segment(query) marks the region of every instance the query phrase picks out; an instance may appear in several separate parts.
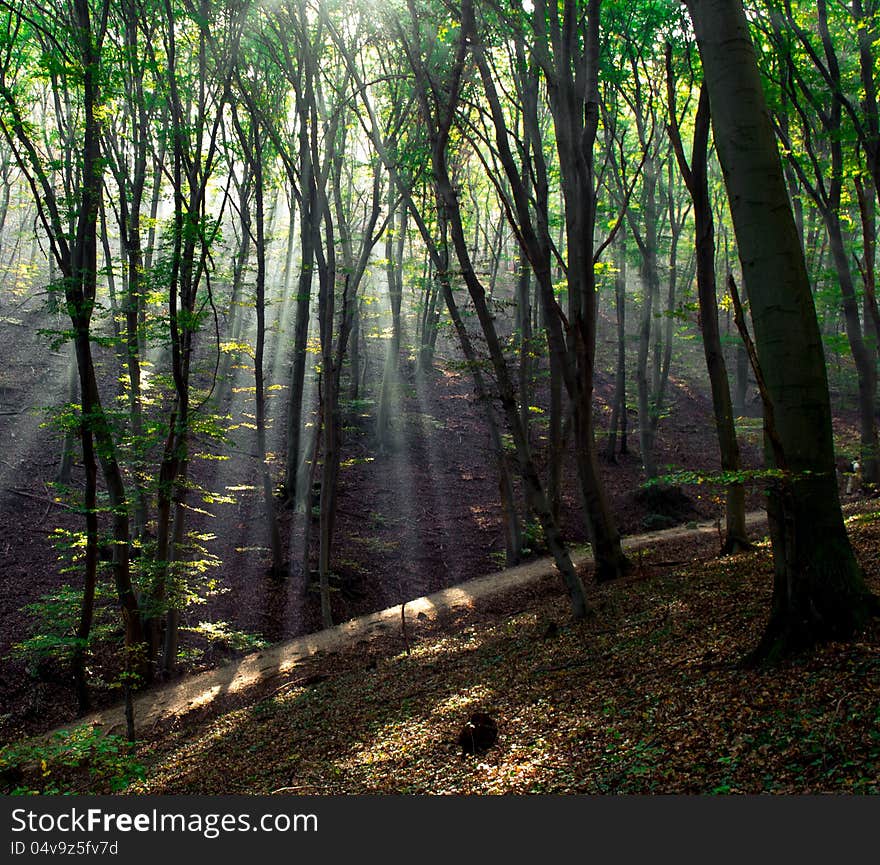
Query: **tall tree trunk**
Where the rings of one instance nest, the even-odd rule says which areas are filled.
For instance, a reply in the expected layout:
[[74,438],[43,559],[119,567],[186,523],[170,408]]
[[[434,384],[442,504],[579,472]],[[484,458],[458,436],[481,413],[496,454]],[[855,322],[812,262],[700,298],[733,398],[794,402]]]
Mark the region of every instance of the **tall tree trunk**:
[[531,292],[531,269],[526,255],[523,250],[519,255],[516,289],[516,328],[519,351],[519,377],[520,411],[522,424],[528,438],[529,431],[533,368],[532,355],[534,351],[532,325]]
[[[873,355],[864,340],[858,305],[840,217],[845,168],[843,149],[843,115],[845,99],[841,91],[841,72],[836,49],[829,30],[827,0],[817,0],[817,22],[825,59],[824,67],[832,93],[829,110],[819,112],[819,121],[830,151],[830,171],[827,176],[819,167],[819,161],[811,136],[806,136],[803,145],[816,178],[811,180],[789,146],[789,164],[816,203],[826,227],[830,250],[842,297],[845,328],[858,379],[861,438],[860,460],[863,477],[872,484],[880,480],[877,446],[878,442],[874,405],[877,373]],[[799,93],[804,92],[804,102],[815,100],[815,94],[803,82],[803,78],[796,78],[798,89],[787,79],[788,97],[798,110],[798,115],[808,122]],[[783,142],[789,143],[787,118],[783,118],[778,125]],[[806,37],[797,24],[791,22],[803,41]],[[821,63],[817,55],[813,54],[814,63]],[[870,115],[870,107],[867,100],[865,107]],[[777,24],[777,39],[781,27]]]
[[641,233],[637,234],[642,257],[641,272],[643,295],[639,332],[636,375],[639,421],[639,439],[644,471],[647,481],[657,477],[657,469],[654,452],[654,445],[656,425],[654,418],[657,407],[652,398],[648,370],[648,364],[654,316],[654,303],[659,294],[660,280],[657,252],[658,238],[656,196],[657,175],[655,157],[649,156],[645,161],[643,172],[642,216],[643,222]]
[[[498,99],[494,78],[479,41],[471,2],[462,6],[463,26],[467,29],[492,115],[499,154],[514,199],[518,240],[528,255],[540,290],[542,316],[553,364],[558,364],[571,404],[578,478],[588,531],[596,560],[596,577],[608,580],[623,573],[628,566],[598,471],[592,416],[592,402],[596,317],[596,288],[593,238],[596,208],[593,148],[598,124],[599,1],[590,0],[587,11],[588,37],[583,48],[574,37],[580,13],[575,2],[564,2],[564,38],[559,29],[558,11],[542,2],[536,3],[533,18],[537,46],[565,39],[566,43],[552,63],[542,52],[542,64],[548,79],[564,193],[565,231],[568,259],[569,311],[566,319],[553,293],[548,212],[549,188],[543,159],[541,134],[537,128],[537,79],[529,75],[523,83],[524,121],[534,158],[538,228],[532,225],[532,209],[524,182],[511,153],[505,118]],[[478,312],[479,282],[462,262]],[[546,32],[547,14],[555,30],[552,41]],[[577,65],[577,83],[574,78],[571,64]],[[487,336],[487,324],[480,320]]]
[[[302,155],[301,167],[302,175],[302,196],[300,204],[300,239],[301,259],[296,298],[293,358],[287,416],[287,431],[285,481],[286,498],[290,506],[299,504],[298,474],[301,458],[301,429],[306,366],[308,358],[307,345],[310,321],[312,284],[315,259],[315,230],[312,220],[316,218],[314,181],[307,153],[308,141],[307,136],[304,143],[301,137],[300,148],[306,148],[306,155]],[[306,511],[310,507],[306,501]]]
[[[493,319],[486,302],[485,292],[472,266],[463,230],[458,200],[446,166],[445,142],[442,136],[434,143],[432,157],[438,201],[448,219],[454,246],[463,277],[474,305],[486,342],[498,385],[500,400],[507,425],[512,434],[530,507],[541,523],[550,552],[554,557],[567,589],[575,618],[584,618],[587,614],[588,607],[583,585],[572,564],[559,529],[542,489],[521,423],[513,385],[495,328]],[[450,314],[455,306],[448,280],[444,285]]]
[[626,233],[621,229],[617,245],[615,284],[616,338],[617,353],[614,395],[612,401],[612,411],[606,448],[606,458],[610,463],[616,460],[618,434],[621,439],[621,453],[626,453],[626,278]]
[[872,350],[875,354],[880,346],[880,310],[877,299],[875,266],[877,246],[877,234],[875,204],[875,193],[872,182],[863,181],[857,174],[854,179],[859,206],[862,227],[863,249],[862,261],[860,267],[864,290],[864,315],[866,335],[871,334]]
[[86,544],[84,561],[83,592],[80,608],[80,615],[76,633],[76,641],[72,660],[73,672],[79,712],[86,713],[90,706],[86,665],[89,639],[94,615],[94,604],[97,580],[98,548],[97,479],[97,467],[94,449],[94,442],[88,421],[83,417],[81,424],[81,441],[86,479],[83,503],[86,517]]
[[[74,454],[74,445],[76,437],[74,428],[70,428],[65,431],[62,444],[61,457],[55,477],[55,482],[63,486],[70,486],[72,479],[72,470]],[[68,404],[74,404],[77,399],[79,378],[75,345],[71,344],[70,350],[71,354],[68,364],[66,391],[66,400]]]
[[359,399],[363,361],[361,351],[363,339],[362,331],[361,308],[360,301],[353,304],[352,317],[352,332],[350,342],[349,361],[350,367],[348,398],[353,401]]
[[741,0],[687,0],[701,55],[711,107],[715,141],[723,170],[746,285],[748,289],[759,363],[773,417],[765,419],[768,455],[785,474],[769,491],[768,508],[775,572],[771,618],[751,661],[771,660],[824,639],[844,639],[854,634],[877,609],[877,601],[866,588],[844,527],[838,494],[824,353],[802,250],[789,203],[782,168]]
[[396,194],[393,184],[389,184],[388,203],[391,216],[385,242],[386,278],[391,317],[391,338],[388,344],[377,412],[376,426],[380,452],[386,452],[390,446],[392,411],[397,409],[399,400],[399,360],[401,341],[401,310],[403,290],[403,250],[406,228],[406,210],[402,209],[396,216],[393,209]]
[[[670,122],[670,134],[680,170],[693,202],[696,240],[696,271],[703,346],[710,383],[716,432],[718,438],[722,471],[735,475],[741,470],[741,464],[726,367],[723,354],[717,308],[717,290],[715,270],[715,231],[708,181],[708,146],[710,127],[709,97],[705,85],[701,87],[695,120],[691,162],[688,166],[678,127],[671,50],[667,51],[667,91]],[[727,482],[725,497],[725,532],[722,553],[736,553],[750,546],[745,523],[745,490],[742,482]]]
[[254,176],[256,236],[255,240],[257,264],[255,299],[257,325],[254,360],[257,455],[260,467],[266,516],[266,528],[271,558],[270,573],[277,578],[284,575],[284,561],[269,465],[267,461],[265,381],[264,370],[266,319],[266,255],[263,166],[262,161],[262,135],[255,106],[247,99],[251,112],[252,142],[248,142],[233,110],[233,115]]
[[338,394],[332,336],[333,310],[332,294],[335,289],[333,282],[325,267],[319,266],[319,279],[322,302],[322,369],[324,373],[323,406],[323,461],[322,466],[319,523],[319,564],[318,568],[322,619],[324,628],[332,627],[333,623],[330,595],[331,556],[336,514],[337,486],[340,459],[341,439],[341,422],[338,401]]
[[834,207],[824,213],[828,231],[830,248],[841,291],[845,330],[855,364],[858,382],[860,429],[860,461],[862,477],[866,482],[874,484],[880,481],[880,463],[878,459],[878,437],[875,411],[876,407],[877,375],[875,359],[863,337],[857,299],[844,241],[838,208]]

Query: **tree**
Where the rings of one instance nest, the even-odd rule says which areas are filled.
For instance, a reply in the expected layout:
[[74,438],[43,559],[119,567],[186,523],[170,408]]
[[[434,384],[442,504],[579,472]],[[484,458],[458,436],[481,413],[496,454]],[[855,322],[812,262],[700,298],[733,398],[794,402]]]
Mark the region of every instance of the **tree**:
[[253,94],[254,85],[252,81],[244,82],[239,74],[239,87],[250,116],[247,130],[239,118],[237,108],[233,105],[233,121],[239,136],[243,154],[253,176],[256,205],[254,238],[257,260],[257,270],[255,284],[255,306],[257,321],[254,357],[256,443],[262,483],[267,533],[271,555],[270,573],[276,576],[283,576],[284,564],[280,532],[276,515],[270,468],[267,459],[266,428],[266,386],[264,370],[264,359],[266,339],[266,256],[265,199],[264,142],[259,113]]
[[[475,272],[464,232],[457,187],[450,172],[449,148],[451,135],[465,79],[465,69],[473,27],[473,8],[470,2],[463,3],[461,31],[451,45],[442,46],[448,61],[445,84],[441,93],[424,56],[423,37],[414,5],[410,0],[409,7],[412,36],[407,38],[401,27],[400,37],[415,78],[415,90],[423,122],[428,130],[434,190],[441,219],[448,224],[453,248],[485,339],[495,377],[503,415],[512,436],[529,506],[540,520],[549,548],[555,559],[568,592],[574,616],[579,619],[586,616],[588,608],[584,587],[574,567],[540,481],[520,417],[515,395],[515,388],[487,302],[485,288]],[[455,304],[447,277],[443,287],[450,313],[456,319]],[[459,318],[456,326],[464,347],[469,342]],[[474,362],[473,352],[465,350],[469,361]]]
[[[219,156],[223,109],[229,97],[244,20],[241,10],[211,7],[207,0],[186,8],[183,17],[170,0],[165,0],[162,35],[165,63],[161,62],[152,44],[152,67],[168,107],[173,215],[163,259],[156,265],[164,268],[174,398],[158,480],[157,543],[158,578],[154,581],[152,601],[155,612],[167,610],[162,665],[165,672],[172,672],[177,663],[182,569],[184,564],[192,419],[203,404],[193,404],[192,376],[196,337],[207,300],[199,301],[199,292],[206,277],[212,245],[220,230],[220,220],[213,218],[208,209],[209,187]],[[159,620],[152,619],[151,650],[154,657],[158,651]]]
[[[592,397],[596,309],[594,238],[596,189],[593,173],[593,148],[598,120],[598,55],[599,3],[592,3],[587,10],[586,44],[575,49],[578,38],[570,29],[581,17],[575,3],[566,6],[563,23],[555,12],[537,3],[533,14],[530,52],[534,68],[527,69],[523,31],[514,30],[514,38],[519,40],[516,76],[522,103],[524,147],[522,165],[517,164],[510,142],[512,137],[486,50],[479,36],[471,4],[462,5],[462,24],[473,43],[473,52],[491,116],[496,150],[510,195],[505,197],[503,210],[534,273],[547,331],[552,386],[564,384],[571,403],[578,474],[589,536],[595,553],[597,577],[601,580],[616,578],[629,567],[598,471],[592,419]],[[551,266],[554,246],[549,231],[549,197],[544,148],[538,116],[538,68],[548,82],[565,205],[569,305],[567,316],[555,298]],[[551,461],[561,468],[561,429],[551,429]],[[560,415],[561,394],[551,393],[551,415]],[[582,63],[589,72],[583,80],[574,67]],[[573,42],[557,53],[549,45],[560,46],[560,40]],[[501,181],[495,180],[496,189],[503,190]],[[568,57],[572,49],[581,59]],[[532,201],[532,177],[534,181],[534,205]],[[559,489],[556,479],[550,489]]]
[[[676,86],[671,44],[666,55],[668,112],[668,129],[682,176],[693,201],[696,241],[696,271],[703,345],[712,396],[715,423],[719,444],[722,470],[734,474],[740,471],[741,465],[728,378],[722,348],[718,318],[715,264],[715,233],[708,179],[708,150],[710,123],[708,92],[704,86],[700,88],[697,112],[695,117],[691,162],[687,160],[681,138],[676,103]],[[737,552],[749,545],[745,526],[745,492],[742,482],[729,483],[726,492],[725,537],[722,547],[724,552]]]
[[[61,276],[59,289],[69,315],[80,385],[80,438],[85,469],[86,552],[82,611],[77,635],[81,647],[74,660],[81,708],[86,706],[84,646],[91,627],[98,555],[97,465],[100,461],[109,496],[113,525],[113,570],[125,631],[126,647],[134,651],[143,641],[142,621],[131,579],[128,503],[114,433],[101,401],[92,350],[91,325],[97,290],[97,227],[103,188],[101,138],[103,98],[101,89],[102,47],[106,33],[108,10],[106,0],[93,9],[87,0],[71,0],[58,15],[46,15],[38,22],[17,4],[6,9],[4,57],[0,67],[0,127],[34,196],[40,220],[50,242],[51,252]],[[25,32],[48,40],[61,57],[60,71],[80,109],[78,133],[79,151],[66,160],[43,159],[30,118],[23,64],[28,54],[13,59],[12,49]],[[55,101],[57,127],[77,123],[77,117],[60,101]],[[59,186],[68,193],[59,201],[56,172],[61,174]]]
[[[781,86],[796,118],[793,124],[785,115],[786,105],[777,121],[777,131],[799,182],[814,202],[825,224],[832,260],[839,284],[846,332],[858,379],[861,442],[860,461],[864,480],[873,484],[880,481],[877,426],[875,415],[877,380],[875,347],[865,338],[859,314],[858,301],[845,239],[843,195],[845,180],[845,159],[844,146],[848,133],[844,126],[841,65],[830,34],[827,5],[823,0],[818,0],[817,11],[823,58],[811,43],[808,36],[793,19],[789,4],[788,22],[808,49],[806,53],[818,63],[824,62],[824,71],[831,93],[822,93],[824,82],[812,84],[805,73],[809,70],[795,68],[788,36],[782,33],[782,24],[774,19],[774,39],[783,69]],[[792,141],[792,127],[800,126],[800,145],[796,154]]]
[[687,0],[699,47],[712,114],[715,141],[726,184],[745,284],[748,290],[759,367],[766,384],[765,439],[768,458],[780,475],[768,493],[768,513],[774,557],[774,588],[770,622],[750,661],[772,660],[820,640],[851,637],[878,608],[877,599],[867,591],[844,526],[837,487],[824,354],[803,253],[789,201],[781,163],[741,0]]
[[629,561],[622,551],[619,534],[598,469],[592,413],[597,312],[595,228],[598,184],[596,180],[594,149],[600,120],[599,90],[600,0],[567,0],[559,5],[537,0],[531,18],[534,35],[535,58],[545,77],[555,132],[561,185],[564,198],[564,212],[567,252],[568,307],[566,329],[568,362],[576,372],[571,393],[575,447],[581,490],[600,581],[614,579],[629,570]]

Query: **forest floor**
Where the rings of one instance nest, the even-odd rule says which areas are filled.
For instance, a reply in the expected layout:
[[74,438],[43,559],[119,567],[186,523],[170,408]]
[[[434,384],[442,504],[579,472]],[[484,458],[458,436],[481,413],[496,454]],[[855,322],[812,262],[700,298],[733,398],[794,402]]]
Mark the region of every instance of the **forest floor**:
[[[373,396],[347,402],[334,559],[333,621],[341,622],[496,571],[505,565],[497,477],[479,402],[466,372],[441,356],[429,376],[418,375],[404,352],[400,396],[391,449],[381,456],[376,449]],[[61,436],[48,420],[52,410],[65,403],[66,355],[47,350],[44,337],[31,323],[37,312],[20,309],[0,318],[0,551],[0,743],[71,722],[76,715],[68,664],[53,660],[52,640],[71,634],[77,611],[76,533],[83,530],[75,496],[52,485],[61,453]],[[253,432],[246,423],[249,371],[243,367],[227,411],[223,442],[196,435],[190,517],[194,540],[193,604],[184,611],[180,673],[194,673],[224,664],[247,652],[320,629],[319,598],[303,556],[304,515],[282,509],[282,528],[291,560],[288,578],[279,581],[268,574],[264,508],[253,457]],[[622,532],[629,533],[717,518],[721,511],[720,490],[709,485],[689,487],[668,504],[644,499],[636,430],[630,416],[629,453],[602,465],[603,477]],[[670,412],[658,429],[658,462],[665,470],[688,469],[710,472],[719,468],[708,398],[685,379],[672,380]],[[97,648],[90,666],[93,703],[97,709],[119,700],[119,687],[112,646],[118,626],[108,566],[103,565],[96,623],[108,640],[107,652]],[[586,540],[571,456],[563,476],[562,513],[566,536],[575,544]],[[612,387],[610,375],[599,374],[595,388],[599,436],[607,424]],[[759,466],[759,420],[745,418],[742,435],[746,465]],[[539,380],[531,426],[537,454],[546,438],[545,393]],[[531,557],[541,554],[539,532],[527,525]],[[273,392],[272,415],[283,417],[283,388]],[[276,454],[282,453],[283,420],[271,429]],[[82,467],[74,463],[72,490],[82,487]],[[761,493],[751,490],[749,508],[761,507]],[[31,652],[15,648],[37,636]],[[100,364],[112,369],[113,358],[105,351]],[[316,552],[316,529],[312,533],[312,562]],[[272,457],[280,475],[280,456]]]
[[[586,620],[574,623],[557,574],[472,595],[465,603],[433,606],[410,617],[405,637],[399,620],[323,644],[316,653],[254,679],[250,687],[218,693],[182,714],[164,713],[142,729],[131,752],[118,738],[82,731],[52,747],[20,754],[23,775],[9,758],[2,769],[10,790],[183,794],[522,793],[880,793],[880,621],[874,620],[850,643],[832,643],[768,669],[746,670],[739,662],[759,637],[767,617],[772,575],[767,541],[737,556],[717,558],[718,536],[705,532],[659,535],[635,557],[634,574],[611,585],[592,585],[589,564],[581,567],[595,612]],[[863,512],[848,516],[849,533],[871,589],[880,593],[880,512],[863,502]],[[462,726],[477,711],[490,714],[498,726],[497,742],[479,754],[464,754],[457,740]]]
[[[335,627],[321,630],[223,664],[217,669],[186,677],[178,683],[150,689],[134,698],[132,712],[134,730],[139,734],[206,708],[230,695],[293,675],[294,669],[313,656],[345,651],[355,644],[366,647],[372,638],[396,633],[404,649],[409,648],[410,632],[418,633],[423,623],[448,616],[458,608],[473,608],[483,601],[536,583],[557,572],[551,557],[541,557],[520,565],[495,572],[372,614],[358,617]],[[657,550],[684,543],[699,551],[711,537],[720,545],[717,523],[704,523],[629,536],[622,543],[637,572],[643,573],[646,559],[654,562],[653,566],[682,563],[658,560]],[[78,722],[113,734],[125,729],[125,707],[121,704],[82,718]],[[571,550],[572,560],[580,573],[588,576],[592,565],[591,551],[586,547]],[[747,526],[751,532],[761,533],[766,524],[766,513],[758,511],[747,515]]]

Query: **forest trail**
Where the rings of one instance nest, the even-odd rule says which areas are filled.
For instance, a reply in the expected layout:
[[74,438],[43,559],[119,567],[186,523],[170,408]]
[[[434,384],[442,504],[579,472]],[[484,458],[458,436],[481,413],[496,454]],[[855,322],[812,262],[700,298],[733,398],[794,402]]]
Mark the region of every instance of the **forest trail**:
[[[245,656],[221,667],[148,690],[134,699],[135,732],[153,729],[161,723],[177,719],[193,712],[207,709],[214,701],[277,678],[281,686],[303,662],[322,653],[329,653],[401,631],[401,604],[377,612],[352,619],[334,627],[306,635]],[[439,613],[472,606],[476,601],[529,586],[555,573],[552,557],[543,557],[512,568],[497,571],[407,602],[404,606],[407,632],[412,634],[422,621],[434,619]],[[630,553],[655,545],[718,533],[718,524],[714,521],[627,536],[623,540],[623,547]],[[118,734],[125,732],[125,707],[120,704],[78,719],[76,725],[88,725]],[[589,549],[581,547],[572,550],[572,557],[578,568],[593,561]],[[763,526],[767,519],[764,510],[747,513],[747,525],[750,530]],[[69,729],[73,724],[68,724],[59,729]]]

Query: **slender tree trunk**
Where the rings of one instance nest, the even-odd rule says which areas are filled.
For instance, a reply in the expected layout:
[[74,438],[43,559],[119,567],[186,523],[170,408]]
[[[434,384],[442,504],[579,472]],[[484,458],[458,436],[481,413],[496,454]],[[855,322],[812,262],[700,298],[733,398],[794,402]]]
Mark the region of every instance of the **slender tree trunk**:
[[236,182],[238,187],[239,199],[238,207],[241,236],[233,259],[232,278],[229,303],[229,311],[226,321],[227,339],[233,343],[232,349],[223,352],[217,376],[219,384],[217,394],[218,405],[229,396],[233,384],[231,373],[233,358],[239,354],[238,343],[240,343],[243,330],[243,313],[242,288],[246,279],[246,273],[251,254],[252,240],[252,218],[251,214],[252,170],[248,163],[240,183]]
[[550,382],[549,426],[548,435],[549,440],[547,492],[555,520],[559,521],[561,513],[562,481],[565,450],[564,441],[564,425],[563,374],[560,353],[550,350],[549,358]]
[[502,255],[504,243],[503,229],[504,223],[503,219],[497,219],[496,228],[493,240],[489,250],[491,258],[490,265],[489,296],[493,298],[496,287],[499,266]]
[[[575,619],[587,616],[588,607],[583,585],[571,561],[556,520],[543,492],[520,420],[514,389],[503,353],[485,297],[485,292],[472,267],[463,231],[457,197],[446,167],[446,156],[442,141],[433,148],[433,163],[438,199],[448,218],[456,254],[485,338],[497,380],[500,399],[505,419],[513,437],[530,507],[541,523],[550,552],[554,557],[568,591]],[[448,280],[444,287],[450,314],[455,306]]]
[[425,373],[432,369],[440,318],[438,283],[432,262],[428,255],[425,268],[423,299],[423,311],[419,355],[419,372]]
[[526,253],[521,251],[518,264],[518,277],[516,285],[516,327],[519,351],[519,385],[521,422],[528,438],[529,433],[533,367],[532,355],[534,351],[532,327],[531,292],[531,271]]
[[120,316],[120,310],[115,275],[113,268],[114,258],[109,236],[104,204],[102,199],[99,215],[100,235],[102,249],[104,256],[104,265],[110,304],[111,324],[113,335],[113,346],[121,367],[125,367],[125,353],[122,344],[119,320]]
[[[181,562],[184,548],[188,483],[189,460],[185,457],[180,461],[174,484],[174,517],[171,537],[170,562]],[[179,628],[181,613],[180,607],[176,601],[170,605],[167,613],[163,652],[163,671],[166,676],[175,672],[179,651]],[[185,454],[188,445],[185,437],[181,446]],[[188,424],[187,413],[183,413],[183,423]],[[184,426],[183,436],[187,436],[188,426]]]
[[[64,434],[61,453],[61,457],[58,470],[55,476],[56,483],[65,486],[70,486],[72,479],[72,473],[74,445],[76,437],[74,429],[67,429]],[[68,404],[74,404],[77,400],[79,380],[75,345],[71,344],[71,355],[68,366],[66,393],[66,400]]]
[[857,174],[854,179],[859,205],[862,228],[863,250],[861,269],[864,291],[864,317],[866,324],[866,335],[870,334],[873,345],[872,349],[875,354],[880,346],[880,309],[877,302],[875,265],[877,245],[877,233],[875,207],[876,192],[873,188],[873,184],[863,181]]
[[856,295],[840,223],[839,211],[836,207],[825,212],[830,248],[841,291],[845,329],[856,368],[858,382],[860,429],[860,460],[862,476],[866,482],[874,484],[880,481],[880,464],[878,460],[878,437],[875,411],[876,405],[877,373],[875,360],[864,340]]
[[[401,311],[403,288],[402,272],[403,262],[402,257],[406,228],[405,209],[396,217],[389,218],[389,230],[386,234],[385,248],[386,268],[386,279],[391,315],[391,338],[388,345],[377,413],[377,432],[380,453],[387,451],[390,445],[392,405],[396,409],[399,398],[399,360],[401,341]],[[396,192],[390,183],[388,193],[389,207],[393,207]]]
[[[257,326],[254,361],[257,456],[259,460],[266,514],[266,526],[271,556],[270,573],[277,578],[284,575],[284,561],[269,464],[267,460],[266,429],[266,409],[264,365],[266,322],[265,315],[266,254],[262,152],[262,136],[256,112],[251,104],[251,116],[253,145],[247,157],[251,163],[255,187],[256,211],[256,249],[257,267],[255,291],[255,299]],[[239,126],[243,147],[247,148],[247,141]]]
[[612,411],[606,448],[606,458],[610,463],[616,460],[618,433],[621,438],[621,453],[625,453],[626,435],[626,296],[627,263],[626,258],[626,234],[621,230],[617,245],[615,284],[616,332],[617,355],[614,396],[612,402]]
[[[333,621],[330,596],[331,553],[335,526],[338,472],[341,443],[341,424],[338,405],[338,396],[334,381],[335,375],[332,348],[332,339],[327,339],[322,356],[322,369],[326,371],[324,378],[323,407],[323,462],[322,467],[319,524],[319,562],[318,566],[322,619],[324,628],[332,627]],[[319,272],[319,282],[329,281],[327,277]],[[332,311],[329,312],[329,319],[332,327]],[[321,291],[327,290],[323,285]]]
[[[287,416],[287,433],[285,483],[287,500],[290,505],[296,505],[298,501],[298,473],[300,462],[302,416],[307,353],[307,344],[310,320],[312,286],[315,257],[315,233],[312,221],[315,215],[315,193],[310,164],[305,156],[302,162],[302,197],[300,213],[300,236],[301,260],[296,299],[293,358]],[[308,145],[307,138],[305,144],[301,140],[301,147]]]
[[[694,128],[691,164],[687,162],[676,119],[675,90],[670,48],[667,54],[667,90],[671,138],[680,169],[693,202],[696,240],[696,271],[703,346],[710,383],[716,432],[718,437],[722,471],[735,475],[741,470],[741,464],[726,367],[723,354],[717,308],[717,290],[715,270],[715,231],[708,181],[708,147],[710,127],[709,97],[705,86],[701,87]],[[726,487],[725,522],[725,535],[722,547],[722,553],[735,553],[749,547],[745,518],[745,490],[742,482],[729,482]]]
[[79,622],[77,627],[76,640],[73,656],[73,671],[79,712],[83,714],[89,710],[90,702],[87,681],[86,665],[89,639],[93,620],[97,577],[98,553],[97,474],[93,437],[87,421],[83,419],[80,430],[84,465],[86,478],[83,504],[86,516],[86,544],[84,564],[83,596],[81,601]]
[[352,314],[352,332],[350,341],[349,364],[350,373],[349,378],[349,400],[358,400],[360,391],[361,369],[363,364],[361,352],[362,338],[361,307],[360,302],[356,302],[353,307]]
[[[492,114],[498,151],[514,199],[518,239],[529,256],[540,291],[541,311],[553,364],[558,363],[571,404],[578,477],[588,531],[596,559],[596,573],[600,581],[621,575],[628,566],[598,471],[592,416],[592,402],[596,323],[596,287],[593,237],[596,209],[593,147],[598,126],[599,1],[590,0],[587,11],[587,36],[583,47],[574,36],[579,13],[575,2],[563,3],[564,35],[559,29],[558,11],[536,1],[533,19],[537,44],[543,46],[553,41],[560,57],[543,61],[554,121],[561,172],[568,264],[569,306],[567,321],[553,293],[548,212],[549,190],[537,120],[537,80],[528,75],[523,82],[524,121],[534,158],[538,228],[534,228],[528,194],[511,152],[505,118],[498,99],[493,76],[479,41],[471,2],[462,6],[462,23],[469,32],[484,89]],[[476,304],[481,286],[462,261],[465,278]],[[546,31],[548,16],[554,29],[552,40]],[[577,82],[573,75],[572,64],[577,65]],[[565,39],[564,48],[556,43]]]
[[0,185],[2,185],[2,194],[0,194],[0,265],[2,265],[2,258],[4,250],[5,240],[5,231],[11,195],[12,184],[10,178],[10,167],[8,155],[4,155],[2,164],[0,164]]
[[642,256],[641,274],[643,290],[636,372],[639,420],[639,439],[644,471],[647,481],[657,477],[657,468],[654,455],[655,425],[654,417],[657,407],[652,399],[648,371],[648,364],[654,314],[654,302],[659,293],[659,270],[657,260],[657,250],[656,165],[654,157],[648,157],[645,161],[643,172],[642,216],[644,224],[640,248]]

